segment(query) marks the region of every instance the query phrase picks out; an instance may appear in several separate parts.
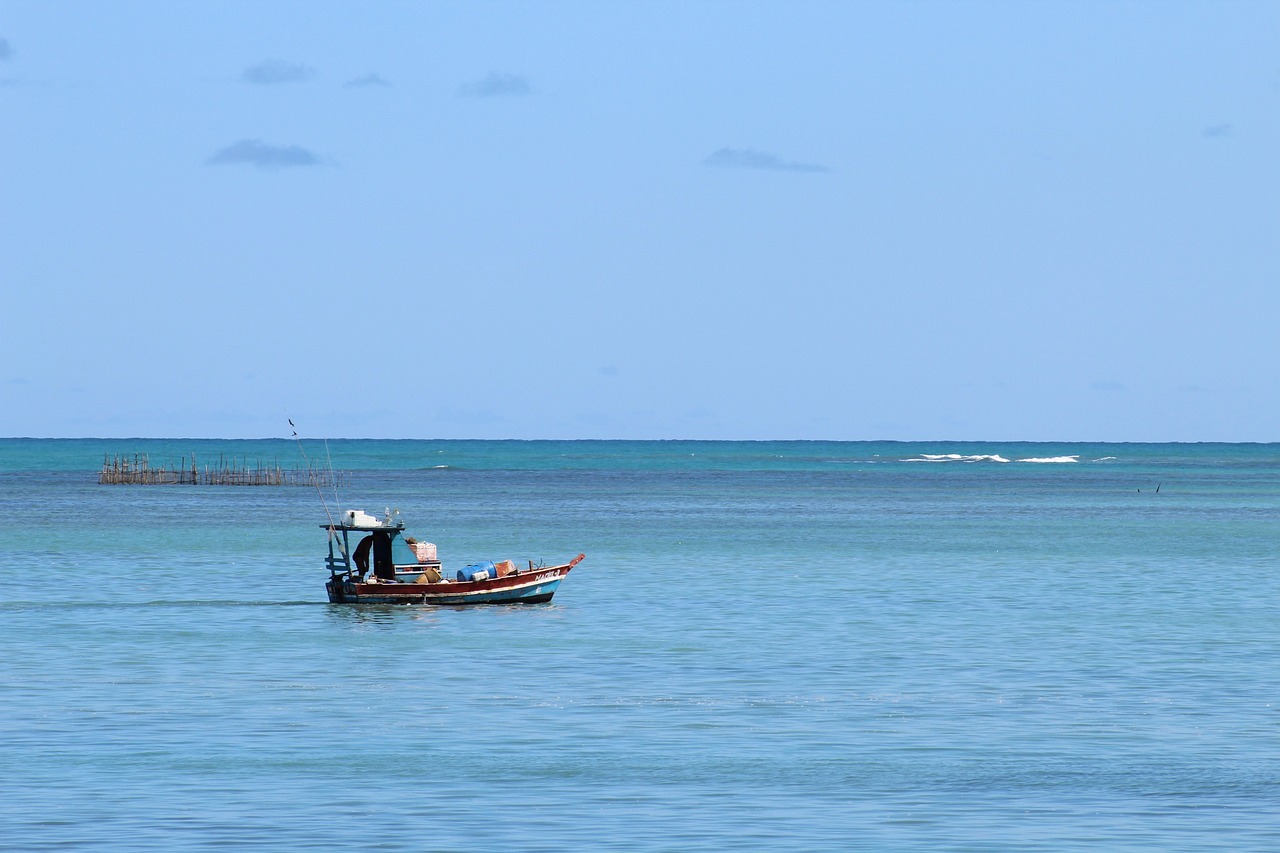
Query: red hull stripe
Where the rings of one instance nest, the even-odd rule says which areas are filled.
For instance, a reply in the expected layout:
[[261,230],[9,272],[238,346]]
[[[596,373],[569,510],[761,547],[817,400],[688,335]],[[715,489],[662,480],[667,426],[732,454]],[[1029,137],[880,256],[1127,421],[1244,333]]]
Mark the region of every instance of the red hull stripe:
[[357,583],[353,585],[356,598],[410,598],[430,600],[434,598],[451,598],[479,593],[511,591],[526,587],[533,587],[563,579],[582,557],[569,564],[526,571],[499,578],[476,581],[439,582],[430,584],[398,583]]

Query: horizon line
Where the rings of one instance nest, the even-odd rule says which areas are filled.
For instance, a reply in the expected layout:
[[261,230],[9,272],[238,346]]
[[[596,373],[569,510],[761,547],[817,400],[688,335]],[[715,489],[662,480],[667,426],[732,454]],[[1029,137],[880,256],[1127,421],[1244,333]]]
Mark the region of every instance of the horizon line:
[[0,436],[0,441],[278,441],[410,441],[428,442],[451,441],[552,443],[559,442],[589,442],[612,443],[634,442],[737,443],[786,443],[965,444],[1252,444],[1263,445],[1280,444],[1280,439],[1268,440],[1178,439],[1007,439],[971,438],[903,439],[880,438],[874,439],[786,438],[519,438],[515,437],[497,438],[462,437],[402,438],[337,436],[296,437],[287,436],[233,437],[205,436]]

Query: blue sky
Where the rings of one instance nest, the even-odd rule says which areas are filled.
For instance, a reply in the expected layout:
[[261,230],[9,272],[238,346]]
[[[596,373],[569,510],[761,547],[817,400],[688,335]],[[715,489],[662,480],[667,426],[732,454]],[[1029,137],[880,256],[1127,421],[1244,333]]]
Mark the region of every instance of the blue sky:
[[678,3],[2,2],[0,37],[0,436],[287,437],[289,416],[311,437],[1131,440],[1280,440],[1280,2],[684,2]]

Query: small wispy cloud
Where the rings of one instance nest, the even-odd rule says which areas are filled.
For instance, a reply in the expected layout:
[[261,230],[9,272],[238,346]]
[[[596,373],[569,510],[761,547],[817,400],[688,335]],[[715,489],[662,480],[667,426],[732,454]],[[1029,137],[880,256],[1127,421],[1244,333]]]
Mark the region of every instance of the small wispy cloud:
[[708,166],[725,168],[817,173],[830,171],[827,167],[817,164],[788,161],[770,153],[749,149],[721,148],[704,159],[703,163]]
[[1202,136],[1206,138],[1223,138],[1233,136],[1233,126],[1228,123],[1206,127],[1202,131]]
[[256,85],[274,85],[309,81],[315,77],[315,70],[305,65],[276,60],[268,60],[248,68],[243,72],[242,77],[246,82]]
[[459,87],[458,94],[464,97],[475,97],[482,98],[508,96],[524,96],[532,93],[532,88],[528,78],[520,75],[492,72],[482,80],[464,84]]
[[13,51],[11,46],[7,39],[3,38],[0,38],[0,61],[8,60],[13,56]]
[[292,167],[320,165],[321,161],[319,157],[308,149],[294,145],[281,146],[269,144],[257,139],[244,139],[217,151],[204,162],[209,165],[250,165],[263,169],[278,170]]
[[391,87],[391,83],[380,75],[376,73],[372,73],[347,81],[344,85],[347,87],[364,88],[369,87]]

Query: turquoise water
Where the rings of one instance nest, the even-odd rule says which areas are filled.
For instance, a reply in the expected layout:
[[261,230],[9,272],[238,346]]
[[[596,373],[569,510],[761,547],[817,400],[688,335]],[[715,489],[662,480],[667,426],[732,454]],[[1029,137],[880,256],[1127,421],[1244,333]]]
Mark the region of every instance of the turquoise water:
[[0,572],[9,591],[0,608],[0,837],[9,849],[728,850],[1272,850],[1280,846],[1280,571],[1280,445],[334,441],[306,443],[306,454],[350,473],[339,497],[343,508],[399,508],[411,532],[438,544],[447,568],[484,558],[559,561],[587,552],[551,605],[466,610],[327,605],[322,502],[314,489],[96,485],[104,454],[147,452],[152,460],[229,456],[300,466],[299,448],[291,443],[136,440],[0,440]]

